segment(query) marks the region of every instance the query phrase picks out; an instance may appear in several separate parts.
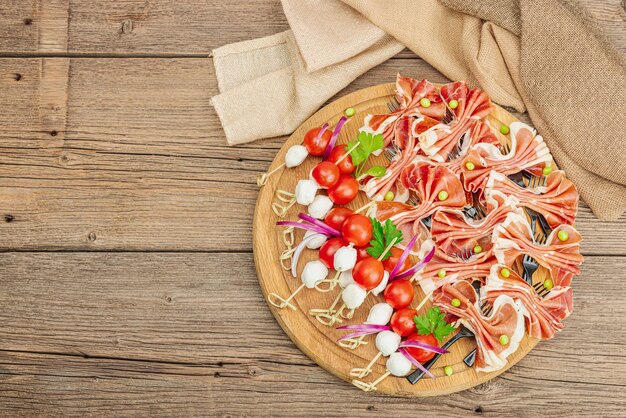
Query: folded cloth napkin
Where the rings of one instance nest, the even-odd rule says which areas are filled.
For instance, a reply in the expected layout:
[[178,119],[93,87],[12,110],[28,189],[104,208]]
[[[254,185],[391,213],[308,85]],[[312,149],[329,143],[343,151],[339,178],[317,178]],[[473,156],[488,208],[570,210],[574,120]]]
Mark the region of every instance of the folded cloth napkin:
[[405,45],[452,80],[464,80],[487,91],[495,102],[527,112],[546,141],[559,165],[577,185],[581,195],[600,219],[615,219],[626,210],[626,153],[622,152],[626,129],[626,115],[622,104],[626,99],[626,59],[605,38],[589,15],[571,0],[477,0],[470,2],[457,0],[283,0],[283,7],[292,30],[272,37],[225,46],[213,52],[220,93],[211,100],[224,127],[228,143],[234,144],[290,133],[334,94],[362,73],[399,52]]

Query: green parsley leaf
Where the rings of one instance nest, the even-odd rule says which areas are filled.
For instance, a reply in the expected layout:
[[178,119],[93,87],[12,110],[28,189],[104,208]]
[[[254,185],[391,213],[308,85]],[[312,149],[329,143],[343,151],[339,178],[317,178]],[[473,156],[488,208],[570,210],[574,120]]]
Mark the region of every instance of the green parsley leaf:
[[379,258],[383,261],[391,256],[391,252],[389,249],[384,255],[383,253],[394,239],[394,245],[399,244],[402,240],[402,231],[398,230],[395,224],[389,219],[386,220],[384,224],[382,224],[375,218],[370,218],[372,225],[372,239],[370,242],[370,246],[366,250],[371,257]]
[[437,307],[433,307],[427,311],[425,315],[414,316],[414,322],[415,322],[418,334],[423,335],[433,334],[437,340],[441,341],[456,329],[453,325],[448,323],[444,320],[445,314]]
[[357,178],[360,174],[364,164],[372,153],[380,149],[384,146],[384,141],[381,134],[374,135],[361,131],[358,134],[356,139],[350,141],[347,145],[346,150],[350,151],[350,155],[353,163],[357,168],[356,172]]
[[385,175],[386,173],[386,168],[383,166],[373,166],[363,174],[375,177],[381,177]]

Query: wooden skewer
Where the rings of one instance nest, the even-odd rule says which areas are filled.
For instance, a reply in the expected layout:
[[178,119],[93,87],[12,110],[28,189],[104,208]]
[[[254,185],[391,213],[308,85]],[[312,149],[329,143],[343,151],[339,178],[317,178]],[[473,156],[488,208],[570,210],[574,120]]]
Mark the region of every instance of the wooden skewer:
[[370,362],[365,368],[355,368],[351,369],[350,374],[353,377],[361,378],[365,377],[371,373],[372,372],[371,368],[375,363],[381,356],[382,352],[379,351],[378,353]]
[[267,183],[269,176],[270,176],[274,173],[286,165],[283,163],[271,171],[263,174],[257,178],[257,183],[258,187],[262,187],[263,186]]
[[288,302],[299,292],[306,286],[303,282],[287,299],[285,299],[275,293],[270,293],[267,298],[268,302],[277,308],[282,309],[287,306],[293,310],[296,310],[295,306]]
[[376,385],[379,383],[391,374],[392,373],[388,371],[382,375],[377,379],[374,381],[370,383],[363,382],[355,379],[352,382],[355,386],[361,389],[366,392],[368,392],[376,390]]

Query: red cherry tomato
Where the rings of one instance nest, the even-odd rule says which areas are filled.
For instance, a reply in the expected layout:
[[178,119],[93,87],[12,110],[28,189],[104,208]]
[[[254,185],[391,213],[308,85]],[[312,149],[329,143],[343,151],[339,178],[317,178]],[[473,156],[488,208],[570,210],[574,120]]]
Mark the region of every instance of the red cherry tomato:
[[326,267],[330,268],[334,268],[334,256],[336,251],[340,248],[349,244],[343,239],[339,237],[335,237],[328,240],[323,244],[319,251],[320,260]]
[[318,164],[312,171],[311,175],[314,180],[322,187],[327,188],[334,186],[338,181],[340,176],[340,172],[337,166],[333,163],[327,161],[323,161]]
[[[334,147],[327,161],[333,162],[337,165],[339,169],[342,174],[350,174],[357,168],[353,165],[351,156],[348,156],[342,159],[342,157],[346,154],[346,150],[345,145],[339,145]],[[336,162],[339,161],[339,163]]]
[[371,257],[367,257],[357,262],[353,269],[352,274],[354,281],[366,290],[370,290],[376,288],[382,281],[384,273],[384,269],[381,262],[377,259]]
[[343,207],[334,207],[329,211],[324,220],[327,225],[341,232],[342,227],[345,222],[353,213],[351,209]]
[[[397,264],[401,255],[404,251],[396,247],[392,247],[391,252],[392,255],[390,257],[383,261],[383,266],[387,272],[391,273]],[[401,273],[407,270],[411,267],[411,262],[409,257],[407,257],[398,273]]]
[[413,319],[417,312],[415,309],[405,308],[395,312],[392,316],[390,322],[391,327],[394,332],[403,337],[410,335],[416,331],[416,326]]
[[344,205],[352,201],[356,196],[358,192],[358,182],[352,177],[343,173],[339,178],[338,182],[332,187],[328,188],[328,196],[333,203],[340,205]]
[[368,245],[361,247],[355,247],[355,248],[357,251],[357,261],[359,261],[367,257],[370,257],[369,253],[367,251]]
[[402,309],[408,307],[411,303],[414,297],[414,290],[413,285],[410,281],[402,279],[398,279],[389,283],[384,290],[384,300],[396,310]]
[[354,214],[347,219],[342,227],[342,235],[344,239],[356,246],[363,246],[369,243],[372,238],[372,224],[369,218],[361,214]]
[[[430,360],[434,357],[436,353],[426,350],[419,348],[408,348],[407,346],[407,350],[412,357],[416,360],[422,364]],[[412,333],[407,339],[407,341],[416,341],[420,342],[434,346],[438,346],[438,342],[436,338],[432,334],[424,335],[420,335],[417,333]]]
[[305,134],[304,141],[304,145],[307,149],[309,153],[314,156],[322,156],[332,136],[332,132],[329,128],[323,133],[319,139],[318,138],[321,127],[311,129]]

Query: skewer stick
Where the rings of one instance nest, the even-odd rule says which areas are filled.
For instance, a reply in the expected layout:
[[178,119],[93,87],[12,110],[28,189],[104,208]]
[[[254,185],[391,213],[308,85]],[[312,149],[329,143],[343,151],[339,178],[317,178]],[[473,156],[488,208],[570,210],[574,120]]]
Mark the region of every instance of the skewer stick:
[[296,198],[295,194],[284,190],[277,190],[276,195],[277,199],[286,204],[282,205],[276,202],[272,203],[272,208],[275,214],[280,217],[284,217],[286,213],[296,202]]
[[275,293],[270,293],[267,298],[268,302],[277,308],[282,309],[287,306],[295,311],[297,309],[289,301],[306,286],[303,282],[287,299],[285,299]]
[[376,390],[376,385],[379,383],[391,374],[392,373],[388,371],[382,375],[377,379],[374,381],[370,383],[363,382],[356,379],[352,381],[353,385],[354,385],[359,388],[366,392],[368,392]]
[[364,341],[363,341],[361,337],[357,338],[358,339],[351,338],[339,341],[338,343],[341,347],[353,350],[357,348],[362,345],[366,345],[368,343]]
[[[338,279],[341,273],[340,271],[337,271],[335,275],[332,279],[325,279],[319,282],[315,285],[315,289],[319,291],[324,293],[332,291],[337,285],[339,281]],[[326,288],[325,288],[318,286],[322,283],[329,283],[328,287]]]
[[375,201],[371,201],[369,202],[363,206],[354,211],[355,214],[363,211],[370,208],[371,207],[377,203]]
[[365,368],[353,368],[350,370],[350,374],[352,377],[361,378],[365,377],[371,373],[372,371],[371,367],[372,367],[381,356],[382,352],[379,351],[378,353],[370,362]]
[[262,187],[263,186],[267,183],[269,176],[270,176],[274,173],[286,165],[283,163],[271,171],[263,174],[257,178],[257,183],[258,187]]
[[425,295],[425,296],[418,306],[416,308],[416,312],[419,312],[420,310],[426,303],[429,299],[433,292],[429,292],[429,294]]
[[360,141],[357,141],[354,146],[349,149],[340,159],[335,162],[336,166],[337,165],[344,159],[355,149],[360,145]]

